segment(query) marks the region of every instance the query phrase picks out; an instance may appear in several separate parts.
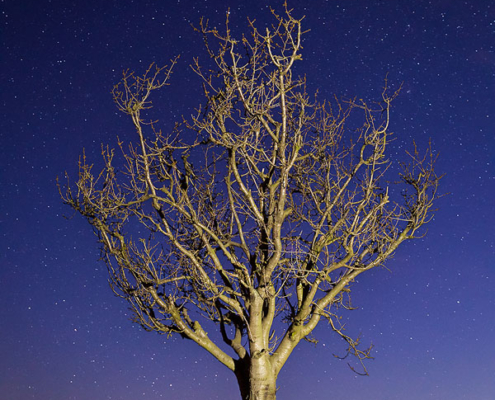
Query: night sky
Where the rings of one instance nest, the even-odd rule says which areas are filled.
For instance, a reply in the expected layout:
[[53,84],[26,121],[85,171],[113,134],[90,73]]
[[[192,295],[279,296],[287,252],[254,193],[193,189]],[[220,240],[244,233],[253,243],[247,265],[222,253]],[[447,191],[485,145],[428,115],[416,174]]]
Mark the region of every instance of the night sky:
[[[77,161],[84,148],[89,159],[100,165],[100,143],[116,146],[117,139],[136,140],[132,124],[113,104],[110,91],[127,67],[142,73],[150,63],[167,64],[172,57],[182,55],[169,85],[154,98],[163,131],[200,104],[200,79],[188,68],[194,56],[207,60],[200,36],[189,26],[205,16],[220,29],[230,6],[232,31],[243,32],[249,15],[262,30],[271,21],[267,3],[281,11],[281,1],[105,0],[0,0],[1,15],[0,218],[0,400],[194,399],[239,399],[234,375],[193,342],[148,333],[130,322],[126,303],[112,295],[91,228],[83,219],[64,207],[57,192],[56,176],[77,175]],[[318,330],[319,346],[302,342],[279,375],[279,400],[373,399],[390,400],[491,400],[495,399],[495,209],[495,5],[490,0],[382,1],[290,1],[295,18],[306,15],[303,59],[297,71],[306,74],[310,90],[319,90],[321,96],[379,98],[386,73],[391,84],[404,86],[392,109],[392,130],[396,136],[394,157],[412,146],[413,140],[425,148],[430,137],[439,158],[437,172],[445,173],[440,192],[451,193],[437,201],[438,211],[426,237],[403,245],[385,268],[363,274],[353,292],[357,310],[346,314],[348,333],[362,336],[363,345],[373,343],[375,359],[367,362],[369,377],[358,377],[332,354],[344,354],[345,343],[322,322]]]

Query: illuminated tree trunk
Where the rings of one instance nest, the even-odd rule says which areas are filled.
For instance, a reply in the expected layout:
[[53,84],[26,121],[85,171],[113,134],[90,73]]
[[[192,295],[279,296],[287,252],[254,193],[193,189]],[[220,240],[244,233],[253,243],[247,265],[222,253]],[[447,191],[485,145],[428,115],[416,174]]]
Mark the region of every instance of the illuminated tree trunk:
[[276,400],[276,375],[271,367],[268,355],[262,355],[258,357],[256,356],[247,362],[245,366],[241,366],[236,374],[241,394],[243,400]]

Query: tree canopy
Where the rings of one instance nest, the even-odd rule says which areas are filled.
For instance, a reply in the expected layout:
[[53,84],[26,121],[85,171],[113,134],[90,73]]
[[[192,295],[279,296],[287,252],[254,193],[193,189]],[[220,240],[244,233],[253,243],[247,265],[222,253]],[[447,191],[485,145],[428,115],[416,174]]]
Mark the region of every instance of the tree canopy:
[[[152,93],[169,85],[177,58],[168,67],[151,66],[141,77],[127,70],[112,92],[117,108],[130,117],[136,131],[136,142],[119,144],[123,161],[114,161],[116,151],[103,146],[104,168],[97,173],[83,156],[79,164],[79,179],[60,188],[64,201],[88,220],[98,237],[113,291],[131,304],[135,321],[147,330],[169,335],[175,334],[194,341],[236,374],[243,399],[275,399],[277,375],[301,339],[316,341],[311,334],[322,318],[348,343],[348,351],[362,360],[370,356],[369,349],[359,349],[359,340],[349,337],[340,325],[336,310],[347,306],[355,279],[362,273],[384,265],[401,243],[422,235],[421,227],[431,220],[440,177],[434,171],[435,158],[429,145],[423,155],[415,146],[398,166],[386,155],[393,135],[389,130],[391,104],[398,93],[385,86],[376,104],[357,99],[324,101],[307,93],[306,78],[294,75],[294,65],[301,62],[302,20],[295,19],[288,8],[283,16],[273,12],[275,25],[261,33],[250,20],[251,36],[233,37],[228,22],[223,32],[210,28],[204,19],[196,30],[203,36],[210,63],[204,66],[195,58],[191,68],[203,81],[204,102],[194,115],[178,123],[172,132],[161,132],[156,121],[149,121],[145,114],[152,106]],[[347,128],[350,119],[362,121],[358,130]],[[387,180],[387,174],[400,169],[395,183]]]

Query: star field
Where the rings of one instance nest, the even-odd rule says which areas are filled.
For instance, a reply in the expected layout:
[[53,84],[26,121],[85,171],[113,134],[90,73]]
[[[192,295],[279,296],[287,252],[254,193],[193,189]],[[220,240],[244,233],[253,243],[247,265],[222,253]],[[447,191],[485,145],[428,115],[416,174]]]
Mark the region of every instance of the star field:
[[[64,178],[65,170],[74,179],[82,150],[99,167],[101,143],[117,146],[117,139],[133,140],[133,125],[114,107],[110,92],[126,68],[143,72],[150,63],[167,64],[172,57],[182,56],[169,85],[154,99],[162,130],[195,111],[201,95],[200,81],[189,68],[193,57],[207,58],[200,36],[190,28],[204,16],[221,29],[229,8],[232,32],[245,32],[248,15],[262,28],[270,23],[269,5],[281,11],[281,2],[266,1],[214,0],[118,1],[0,0],[0,73],[1,82],[0,213],[0,302],[0,397],[11,400],[168,399],[239,399],[235,376],[195,344],[176,338],[171,339],[144,331],[129,321],[128,306],[108,289],[106,267],[100,261],[95,239],[88,224],[63,205],[57,192],[56,177]],[[349,335],[361,335],[364,346],[373,343],[375,359],[366,363],[370,377],[357,377],[346,365],[332,354],[345,354],[345,345],[323,323],[316,331],[320,344],[301,343],[278,378],[278,398],[286,400],[338,398],[396,400],[492,400],[495,395],[495,297],[493,289],[495,281],[495,6],[488,1],[411,1],[317,0],[289,3],[295,17],[305,15],[303,59],[296,72],[307,75],[309,92],[318,90],[321,98],[333,96],[379,98],[386,75],[393,88],[403,84],[401,94],[393,104],[391,129],[395,135],[391,157],[399,159],[415,140],[423,150],[430,140],[439,157],[436,170],[447,175],[441,180],[441,191],[449,194],[437,201],[438,210],[425,237],[402,246],[386,267],[363,275],[354,288],[353,304],[359,308],[345,315]]]

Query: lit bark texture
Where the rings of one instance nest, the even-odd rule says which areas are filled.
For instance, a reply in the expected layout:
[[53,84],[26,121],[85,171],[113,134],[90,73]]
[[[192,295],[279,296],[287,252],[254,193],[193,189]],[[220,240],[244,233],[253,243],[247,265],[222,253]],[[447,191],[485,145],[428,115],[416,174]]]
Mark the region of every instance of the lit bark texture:
[[342,311],[350,308],[350,293],[359,274],[384,265],[402,243],[422,235],[420,228],[431,220],[440,177],[434,171],[434,155],[429,145],[420,153],[415,144],[400,164],[387,158],[392,134],[389,130],[391,104],[398,93],[385,85],[376,104],[359,99],[320,101],[318,97],[307,93],[306,79],[294,73],[302,70],[302,20],[295,19],[287,8],[282,16],[273,12],[274,24],[269,29],[258,31],[255,22],[249,22],[250,35],[233,38],[228,21],[224,30],[211,29],[204,19],[196,29],[204,39],[207,60],[194,59],[192,69],[203,82],[204,102],[192,116],[184,118],[171,132],[163,133],[148,116],[153,92],[169,84],[176,58],[166,67],[151,66],[142,77],[127,71],[112,92],[117,108],[129,117],[136,131],[135,141],[128,144],[119,141],[119,152],[103,146],[104,169],[95,173],[84,155],[80,160],[78,181],[59,186],[64,201],[89,221],[98,237],[113,291],[128,301],[134,313],[134,321],[149,331],[179,336],[196,342],[236,375],[243,400],[275,399],[277,374],[302,339],[317,343],[311,333],[322,319],[347,343],[348,353],[356,356],[362,373],[367,373],[362,361],[370,357],[370,350],[359,347],[359,340],[348,336],[339,322]]

